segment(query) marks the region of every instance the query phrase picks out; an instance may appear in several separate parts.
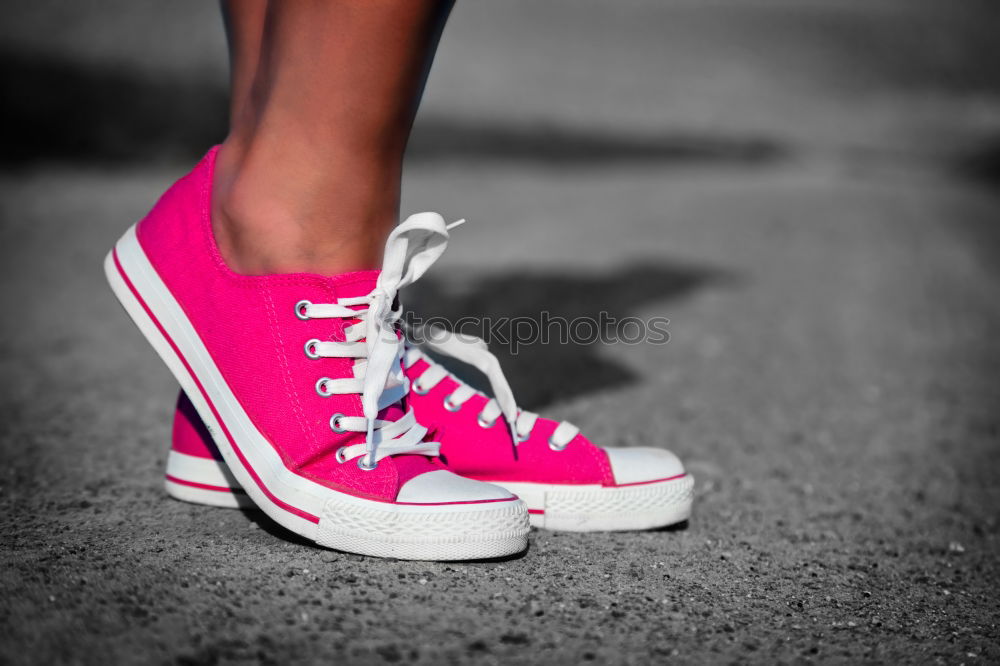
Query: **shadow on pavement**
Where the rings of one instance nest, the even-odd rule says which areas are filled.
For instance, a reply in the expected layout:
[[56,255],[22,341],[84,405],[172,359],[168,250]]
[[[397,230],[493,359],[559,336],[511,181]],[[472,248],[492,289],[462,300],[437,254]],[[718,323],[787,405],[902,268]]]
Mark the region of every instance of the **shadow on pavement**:
[[[166,161],[193,161],[226,136],[228,93],[223,85],[208,79],[159,78],[127,69],[88,66],[39,54],[28,54],[0,50],[0,97],[4,98],[0,127],[0,166],[15,166],[43,160],[98,163]],[[783,148],[765,138],[690,134],[620,134],[533,124],[508,124],[492,121],[459,121],[447,117],[419,117],[407,155],[411,163],[450,161],[520,161],[566,165],[604,164],[611,162],[647,162],[668,163],[709,162],[755,164],[783,158]]]
[[981,145],[973,152],[962,157],[956,165],[958,175],[985,186],[996,194],[1000,194],[1000,135],[996,135],[982,141]]
[[275,538],[309,548],[315,550],[327,550],[306,538],[285,528],[270,518],[262,511],[254,507],[240,509],[240,512],[246,517],[248,521]]
[[[428,276],[404,296],[407,309],[424,320],[441,318],[453,324],[461,318],[481,320],[460,330],[486,338],[484,319],[488,318],[492,324],[505,317],[538,322],[545,311],[552,319],[560,318],[569,321],[584,318],[600,321],[601,313],[620,321],[648,305],[661,304],[681,298],[708,286],[734,282],[734,276],[713,268],[675,264],[637,263],[609,273],[571,275],[520,271],[452,281],[448,283],[469,285],[459,292]],[[553,403],[596,392],[607,391],[639,381],[634,371],[601,355],[602,344],[564,344],[559,341],[560,329],[552,325],[548,343],[536,342],[519,347],[516,353],[500,339],[493,339],[490,349],[499,359],[520,406],[534,410]],[[448,358],[441,358],[444,364],[477,388],[487,389],[480,373]]]
[[683,520],[685,521],[647,531],[658,533],[673,533],[686,532],[690,526],[690,520]]
[[751,165],[770,163],[784,158],[786,150],[778,144],[762,138],[685,133],[657,134],[630,134],[604,131],[600,132],[541,124],[521,125],[466,121],[440,117],[418,118],[408,150],[408,160],[416,162],[455,161],[491,161],[528,162],[566,166],[606,165],[616,163],[646,163],[669,164],[716,163]]
[[4,101],[0,111],[0,141],[4,146],[0,159],[0,164],[9,166],[44,160],[91,162],[144,161],[190,159],[224,138],[226,131],[228,96],[226,90],[209,81],[175,80],[119,69],[90,67],[40,54],[29,54],[0,50],[0,96]]

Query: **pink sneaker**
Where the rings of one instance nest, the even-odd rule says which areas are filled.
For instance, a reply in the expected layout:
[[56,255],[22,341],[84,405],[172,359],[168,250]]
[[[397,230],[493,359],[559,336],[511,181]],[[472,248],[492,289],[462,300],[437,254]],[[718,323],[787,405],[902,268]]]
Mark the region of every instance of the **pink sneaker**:
[[404,358],[405,372],[412,385],[407,403],[441,443],[441,455],[450,469],[465,477],[495,483],[518,495],[527,503],[532,525],[556,530],[577,531],[615,531],[653,529],[682,522],[690,518],[694,482],[677,457],[667,450],[649,447],[602,448],[593,444],[568,422],[559,423],[519,409],[498,362],[480,339],[438,331],[427,345],[433,351],[448,355],[480,370],[488,377],[495,399],[491,399],[461,381],[416,347],[408,347]]
[[[531,412],[519,411],[497,361],[481,341],[439,332],[434,338],[445,341],[430,346],[478,368],[488,376],[497,399],[489,399],[462,382],[415,347],[408,347],[404,363],[412,390],[406,401],[441,442],[441,452],[449,468],[462,476],[498,484],[526,501],[533,525],[558,530],[583,531],[611,531],[648,529],[680,523],[690,517],[693,497],[693,480],[676,456],[666,450],[651,448],[598,448],[582,435],[574,425],[541,418]],[[201,502],[190,493],[202,484],[218,484],[211,492],[223,497],[232,492],[228,498],[203,503],[234,505],[240,489],[222,482],[225,467],[216,461],[208,439],[198,435],[198,427],[182,398],[175,420],[173,448],[168,459],[168,492],[177,498]],[[196,466],[206,471],[202,477],[190,473]],[[508,428],[499,426],[500,417],[506,415]],[[177,488],[179,479],[189,488]]]
[[[222,500],[220,489],[241,486],[247,498],[281,525],[323,546],[363,554],[411,559],[466,559],[505,556],[525,549],[528,524],[524,503],[502,488],[460,477],[440,465],[439,444],[426,441],[427,430],[402,403],[408,388],[400,363],[404,346],[394,327],[400,312],[392,307],[397,289],[416,280],[443,253],[449,234],[441,217],[431,212],[413,216],[393,230],[387,243],[383,270],[352,273],[332,277],[304,274],[245,276],[232,272],[223,261],[211,230],[209,205],[216,150],[211,151],[190,174],[176,183],[141,222],[128,230],[105,260],[105,272],[117,297],[178,380],[232,475],[227,476],[217,463],[199,465],[182,442],[171,455],[171,492],[183,487],[191,499],[217,498],[213,503],[240,503],[237,498]],[[178,425],[178,441],[201,436]]]

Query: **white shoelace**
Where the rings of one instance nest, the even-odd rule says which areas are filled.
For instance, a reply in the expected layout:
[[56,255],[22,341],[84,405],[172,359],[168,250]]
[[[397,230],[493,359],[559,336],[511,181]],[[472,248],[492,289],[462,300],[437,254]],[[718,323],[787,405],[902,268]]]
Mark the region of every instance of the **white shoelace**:
[[302,319],[323,318],[343,318],[360,320],[345,328],[345,341],[308,340],[303,349],[309,358],[354,358],[353,378],[319,378],[315,390],[322,396],[349,394],[361,394],[363,417],[334,414],[329,420],[333,432],[365,432],[365,442],[340,448],[335,455],[340,463],[359,457],[358,465],[363,469],[374,469],[382,458],[400,454],[439,455],[440,444],[422,441],[428,430],[417,423],[412,408],[400,420],[392,421],[376,418],[380,411],[402,399],[410,389],[399,364],[405,349],[395,326],[401,315],[401,308],[393,308],[397,291],[417,280],[444,252],[449,238],[449,230],[465,221],[460,220],[449,225],[437,213],[422,213],[411,216],[393,230],[386,243],[382,270],[372,292],[362,297],[342,298],[331,304],[322,304],[300,301],[296,306],[296,315]]
[[[501,415],[505,417],[515,446],[529,438],[539,416],[535,413],[519,409],[498,360],[489,350],[485,342],[475,336],[450,332],[437,327],[431,327],[425,332],[423,345],[434,351],[449,356],[474,367],[487,377],[495,397],[489,399],[476,418],[482,428],[492,427]],[[444,400],[444,407],[450,411],[457,411],[473,396],[482,394],[463,382],[414,346],[407,345],[404,357],[404,365],[408,369],[421,358],[430,365],[413,383],[412,390],[421,395],[432,389],[448,376],[459,385]],[[549,447],[560,452],[579,434],[579,428],[566,421],[561,421],[548,440]]]

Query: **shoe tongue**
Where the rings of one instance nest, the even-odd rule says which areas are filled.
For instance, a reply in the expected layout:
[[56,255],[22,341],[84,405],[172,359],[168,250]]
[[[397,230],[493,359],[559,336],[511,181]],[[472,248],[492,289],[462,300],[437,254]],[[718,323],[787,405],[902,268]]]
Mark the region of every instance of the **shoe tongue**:
[[[380,271],[376,270],[368,270],[339,274],[334,276],[322,278],[322,283],[316,286],[326,291],[322,295],[315,293],[315,302],[334,303],[344,299],[364,297],[371,293],[375,289]],[[339,320],[345,328],[350,320],[343,319]],[[357,310],[363,309],[363,305],[347,306]],[[342,337],[335,337],[334,339],[342,340]]]
[[366,296],[375,289],[380,271],[376,270],[367,270],[341,274],[327,279],[328,286],[335,290],[337,298],[350,298]]
[[405,411],[403,410],[401,401],[387,407],[380,412],[378,418],[391,421],[397,421],[405,415]]
[[[336,298],[352,298],[366,296],[375,289],[380,271],[376,270],[370,270],[343,274],[329,278],[330,284],[336,291]],[[396,403],[381,410],[378,418],[393,421],[397,420],[405,415],[405,411],[400,403]]]

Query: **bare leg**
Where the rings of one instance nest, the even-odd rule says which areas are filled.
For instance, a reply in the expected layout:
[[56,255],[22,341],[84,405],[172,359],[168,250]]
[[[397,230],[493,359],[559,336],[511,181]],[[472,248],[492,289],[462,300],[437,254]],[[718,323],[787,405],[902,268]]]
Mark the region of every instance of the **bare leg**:
[[[231,43],[233,99],[232,127],[218,157],[213,200],[213,227],[225,259],[238,273],[257,274],[304,271],[331,274],[379,266],[385,239],[398,218],[402,158],[422,89],[451,0],[303,0],[280,2],[229,0],[225,11]],[[254,46],[254,34],[259,34],[259,56]]]
[[230,60],[230,128],[251,127],[254,123],[253,117],[241,118],[243,113],[252,113],[250,102],[250,95],[260,60],[261,47],[268,0],[223,0],[222,7],[228,41]]

